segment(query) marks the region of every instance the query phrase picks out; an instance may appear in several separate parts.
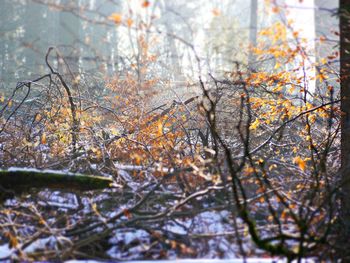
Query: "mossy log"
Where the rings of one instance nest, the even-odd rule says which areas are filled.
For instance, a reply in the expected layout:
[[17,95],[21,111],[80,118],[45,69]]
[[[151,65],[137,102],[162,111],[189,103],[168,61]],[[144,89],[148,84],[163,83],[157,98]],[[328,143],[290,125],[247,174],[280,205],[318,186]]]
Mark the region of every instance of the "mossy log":
[[87,175],[65,172],[49,170],[25,169],[14,169],[12,168],[8,170],[0,170],[0,184],[3,188],[11,190],[18,190],[22,191],[31,188],[48,188],[68,190],[88,190],[103,189],[112,186],[113,181],[109,178],[104,177]]

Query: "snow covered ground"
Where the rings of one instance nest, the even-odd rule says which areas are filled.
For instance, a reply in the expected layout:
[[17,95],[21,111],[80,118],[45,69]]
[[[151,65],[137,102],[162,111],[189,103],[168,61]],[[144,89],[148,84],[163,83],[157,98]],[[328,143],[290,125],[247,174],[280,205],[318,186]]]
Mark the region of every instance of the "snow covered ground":
[[[121,261],[124,263],[244,263],[242,262],[251,263],[286,263],[287,261],[288,260],[278,259],[274,259],[270,258],[266,259],[254,258],[248,258],[244,261],[243,259],[188,259],[166,260],[153,260],[147,261],[149,260],[141,261]],[[98,261],[83,261],[71,260],[66,262],[67,263],[98,263]],[[314,260],[310,259],[306,259],[301,262],[306,263],[313,263],[316,261]]]

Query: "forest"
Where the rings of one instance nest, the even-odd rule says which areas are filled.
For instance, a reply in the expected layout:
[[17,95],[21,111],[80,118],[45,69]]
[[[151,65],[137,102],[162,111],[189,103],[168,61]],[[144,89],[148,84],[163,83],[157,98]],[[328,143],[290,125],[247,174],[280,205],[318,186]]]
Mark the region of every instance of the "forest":
[[350,262],[350,0],[38,0],[0,0],[0,262],[137,262],[182,262],[215,262],[324,262]]

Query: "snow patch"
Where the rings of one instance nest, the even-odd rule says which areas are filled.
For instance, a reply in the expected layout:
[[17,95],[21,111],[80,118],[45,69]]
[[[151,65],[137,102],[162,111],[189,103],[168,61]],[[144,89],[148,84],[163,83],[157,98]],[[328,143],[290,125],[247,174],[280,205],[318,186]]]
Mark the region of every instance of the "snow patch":
[[5,245],[0,245],[0,258],[1,262],[3,262],[2,260],[5,258],[9,257],[12,253],[14,250],[8,246],[10,245],[8,244],[3,244]]
[[32,253],[36,251],[37,250],[42,250],[49,246],[51,247],[55,245],[56,243],[56,238],[52,236],[49,237],[40,239],[39,239],[30,244],[30,245],[23,250],[27,253]]

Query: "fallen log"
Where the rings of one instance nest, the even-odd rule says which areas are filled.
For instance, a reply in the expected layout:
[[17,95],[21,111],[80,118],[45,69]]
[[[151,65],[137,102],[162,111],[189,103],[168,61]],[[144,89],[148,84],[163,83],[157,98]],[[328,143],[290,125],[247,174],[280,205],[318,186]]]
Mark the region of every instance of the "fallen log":
[[0,186],[6,189],[15,191],[19,190],[22,191],[31,188],[48,188],[68,190],[91,190],[108,188],[112,186],[113,180],[105,177],[88,175],[66,172],[50,170],[44,170],[21,168],[11,168],[7,170],[0,170]]

